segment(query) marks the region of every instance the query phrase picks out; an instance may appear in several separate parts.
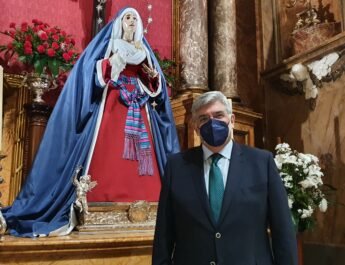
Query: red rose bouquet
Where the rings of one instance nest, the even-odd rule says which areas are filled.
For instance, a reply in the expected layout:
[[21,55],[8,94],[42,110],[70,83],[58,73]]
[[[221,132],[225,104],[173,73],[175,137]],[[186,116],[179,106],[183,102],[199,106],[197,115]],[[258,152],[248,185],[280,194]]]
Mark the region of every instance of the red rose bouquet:
[[25,22],[16,28],[15,22],[10,24],[10,29],[2,33],[12,38],[12,40],[6,45],[0,45],[0,52],[4,52],[7,57],[17,56],[17,59],[23,63],[32,71],[40,75],[43,73],[50,74],[55,77],[62,73],[71,69],[79,55],[76,51],[75,46],[75,40],[64,31],[57,27],[51,27],[46,23],[44,23],[36,19],[32,19],[32,26]]

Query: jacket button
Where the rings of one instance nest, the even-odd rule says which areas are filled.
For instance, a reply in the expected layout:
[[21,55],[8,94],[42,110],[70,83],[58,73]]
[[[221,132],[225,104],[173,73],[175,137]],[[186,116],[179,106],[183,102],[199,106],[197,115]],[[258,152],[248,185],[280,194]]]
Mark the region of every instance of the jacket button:
[[216,265],[216,262],[212,261],[211,260],[210,265]]
[[215,235],[215,236],[217,239],[221,238],[221,233],[217,232]]

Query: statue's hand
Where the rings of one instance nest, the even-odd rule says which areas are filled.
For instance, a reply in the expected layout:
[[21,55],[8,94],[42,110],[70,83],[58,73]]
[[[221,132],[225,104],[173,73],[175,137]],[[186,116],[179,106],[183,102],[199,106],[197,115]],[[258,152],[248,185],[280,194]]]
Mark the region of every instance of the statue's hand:
[[144,63],[143,66],[144,69],[142,70],[147,74],[152,78],[153,78],[157,77],[158,73],[156,70],[148,66]]

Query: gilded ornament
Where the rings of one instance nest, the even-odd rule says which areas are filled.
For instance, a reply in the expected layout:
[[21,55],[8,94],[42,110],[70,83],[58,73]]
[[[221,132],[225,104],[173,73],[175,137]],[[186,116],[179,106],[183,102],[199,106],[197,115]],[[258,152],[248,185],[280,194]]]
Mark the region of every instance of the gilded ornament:
[[128,217],[130,221],[135,223],[138,222],[144,222],[148,220],[149,216],[150,206],[148,202],[146,201],[141,201],[143,200],[139,201],[136,201],[131,204],[128,211]]

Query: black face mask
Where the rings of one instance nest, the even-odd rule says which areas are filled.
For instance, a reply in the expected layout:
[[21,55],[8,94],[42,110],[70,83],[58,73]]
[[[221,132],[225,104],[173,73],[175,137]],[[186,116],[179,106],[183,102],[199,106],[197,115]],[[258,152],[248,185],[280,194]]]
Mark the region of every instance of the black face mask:
[[223,145],[227,139],[229,134],[229,128],[228,124],[223,121],[215,119],[210,119],[209,121],[204,124],[200,127],[200,134],[205,142],[209,145],[212,146],[217,147]]

